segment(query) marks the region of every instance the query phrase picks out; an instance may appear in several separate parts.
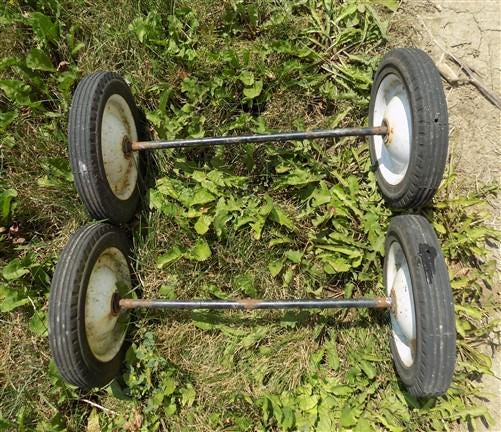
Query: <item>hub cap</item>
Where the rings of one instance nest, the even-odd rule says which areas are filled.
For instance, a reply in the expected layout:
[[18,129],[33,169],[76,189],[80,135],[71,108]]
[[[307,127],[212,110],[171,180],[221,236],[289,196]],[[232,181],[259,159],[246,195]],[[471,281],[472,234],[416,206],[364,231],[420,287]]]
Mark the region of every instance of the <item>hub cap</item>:
[[387,294],[392,300],[391,317],[392,333],[396,348],[401,361],[406,367],[410,367],[414,361],[416,345],[416,332],[415,311],[412,287],[412,283],[406,258],[401,247],[397,242],[393,242],[390,247],[387,258],[386,275],[386,288]]
[[122,296],[126,296],[131,288],[131,282],[129,270],[125,256],[116,248],[111,247],[103,251],[95,263],[90,276],[86,293],[85,310],[85,327],[87,340],[91,351],[96,358],[103,362],[109,361],[119,352],[125,337],[128,320],[128,315],[125,313],[115,314],[112,307],[114,295],[117,291]]
[[112,191],[120,200],[126,200],[131,196],[135,189],[138,176],[137,166],[138,156],[136,153],[126,155],[123,150],[123,141],[124,137],[128,137],[131,142],[137,141],[137,131],[133,115],[129,106],[124,98],[117,94],[113,94],[107,101],[103,113],[101,129],[101,145],[102,157],[107,180]]
[[412,115],[407,91],[401,79],[396,74],[388,74],[382,80],[377,91],[373,115],[373,126],[379,126],[385,124],[388,128],[388,133],[386,137],[378,136],[373,136],[374,147],[379,170],[386,182],[392,185],[396,185],[402,181],[407,171],[410,158],[412,138]]

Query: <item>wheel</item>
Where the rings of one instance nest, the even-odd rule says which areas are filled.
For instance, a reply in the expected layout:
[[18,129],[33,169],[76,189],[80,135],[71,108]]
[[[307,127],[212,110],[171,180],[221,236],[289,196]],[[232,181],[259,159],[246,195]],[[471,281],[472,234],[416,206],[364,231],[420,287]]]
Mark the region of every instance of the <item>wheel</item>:
[[131,220],[137,209],[141,198],[142,167],[138,153],[124,151],[124,138],[134,141],[147,139],[144,122],[134,102],[133,97],[128,86],[120,76],[111,72],[98,72],[87,76],[80,81],[73,96],[69,117],[69,155],[77,190],[85,206],[92,217],[96,219],[107,219],[114,223],[125,223]]
[[49,343],[56,364],[63,377],[70,383],[84,389],[104,386],[116,376],[120,368],[125,349],[124,342],[129,319],[128,314],[119,310],[118,304],[119,296],[126,295],[130,290],[132,285],[128,260],[129,248],[127,238],[119,229],[111,225],[102,223],[88,225],[78,230],[70,239],[62,253],[54,273],[49,300]]
[[423,206],[430,201],[438,188],[444,172],[448,148],[448,114],[446,101],[439,73],[431,58],[422,50],[411,48],[400,48],[392,51],[385,56],[376,74],[371,92],[369,111],[369,126],[387,125],[389,132],[386,136],[373,136],[369,138],[371,160],[376,173],[378,186],[387,204],[394,209],[414,208]]
[[431,226],[424,217],[415,215],[402,215],[393,218],[388,229],[385,245],[384,279],[387,295],[392,300],[391,313],[392,336],[390,344],[396,370],[409,392],[416,397],[434,397],[446,392],[451,382],[455,363],[455,322],[453,301],[447,269],[438,240]]

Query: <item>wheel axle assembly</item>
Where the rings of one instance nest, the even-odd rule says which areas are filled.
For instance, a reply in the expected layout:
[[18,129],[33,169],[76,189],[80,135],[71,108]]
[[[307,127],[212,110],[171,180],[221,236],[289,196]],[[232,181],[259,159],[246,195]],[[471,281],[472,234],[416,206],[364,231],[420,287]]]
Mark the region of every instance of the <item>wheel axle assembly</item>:
[[452,379],[455,360],[455,325],[453,301],[446,264],[434,229],[423,216],[407,214],[393,217],[386,233],[383,276],[385,291],[383,296],[372,298],[289,299],[173,300],[128,298],[134,290],[130,258],[131,252],[127,235],[115,225],[129,222],[136,213],[143,194],[144,165],[140,153],[147,150],[321,139],[333,139],[346,136],[368,137],[370,155],[380,193],[391,209],[417,209],[430,202],[442,179],[448,148],[448,112],[440,77],[434,63],[422,50],[401,48],[393,50],[384,57],[375,75],[369,105],[369,127],[273,133],[265,134],[151,141],[129,88],[120,76],[111,72],[100,72],[86,76],[78,85],[73,96],[69,119],[69,154],[77,191],[93,219],[110,221],[86,225],[75,232],[62,252],[54,274],[49,301],[49,342],[57,366],[66,380],[84,389],[106,385],[118,374],[125,350],[125,340],[131,309],[142,308],[165,309],[206,309],[213,310],[374,308],[389,314],[391,323],[389,343],[398,375],[410,393],[418,397],[431,397],[445,393]]
[[384,297],[379,298],[367,299],[328,299],[272,300],[251,299],[231,300],[170,300],[148,299],[120,299],[119,306],[121,310],[125,310],[137,308],[168,309],[189,309],[226,310],[230,309],[235,310],[244,310],[265,309],[269,310],[288,309],[323,309],[346,308],[366,308],[383,309],[391,307],[391,299]]
[[157,141],[131,142],[127,151],[153,150],[157,149],[178,148],[207,146],[240,144],[255,143],[266,143],[290,141],[296,141],[327,138],[335,138],[349,136],[367,136],[380,135],[385,136],[387,132],[387,126],[380,126],[368,128],[343,128],[322,130],[318,130],[303,132],[288,132],[235,136],[231,136],[211,137],[195,139],[180,139],[165,141]]

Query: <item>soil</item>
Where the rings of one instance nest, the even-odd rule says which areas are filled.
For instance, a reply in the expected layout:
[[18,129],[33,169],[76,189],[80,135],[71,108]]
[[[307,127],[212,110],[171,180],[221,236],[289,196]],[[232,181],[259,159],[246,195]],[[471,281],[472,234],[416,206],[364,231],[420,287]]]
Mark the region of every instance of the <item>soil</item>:
[[[451,0],[447,1],[433,0],[404,0],[392,21],[393,40],[400,46],[413,46],[421,48],[430,54],[445,77],[463,79],[467,78],[459,66],[447,58],[447,53],[451,54],[474,72],[477,79],[501,99],[501,0]],[[467,83],[451,84],[444,80],[444,85],[448,104],[450,129],[449,154],[457,175],[456,180],[465,191],[472,190],[482,184],[493,183],[501,184],[501,110],[483,96],[475,86]],[[498,349],[492,352],[494,377],[483,377],[489,409],[497,424],[489,430],[501,431],[501,353]],[[497,263],[496,281],[492,291],[485,294],[501,304],[501,246],[490,249]],[[488,203],[491,217],[488,224],[501,230],[501,200],[497,198]]]

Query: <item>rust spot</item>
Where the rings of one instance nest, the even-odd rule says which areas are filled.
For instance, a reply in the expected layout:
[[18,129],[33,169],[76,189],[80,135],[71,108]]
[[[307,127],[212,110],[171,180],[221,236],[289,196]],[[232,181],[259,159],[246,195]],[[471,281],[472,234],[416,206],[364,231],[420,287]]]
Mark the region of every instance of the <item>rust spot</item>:
[[247,299],[237,299],[236,301],[240,304],[246,309],[249,310],[253,309],[262,302],[259,300],[249,298]]
[[380,309],[385,309],[391,307],[391,303],[388,298],[384,297],[378,297],[374,299],[376,303],[376,304],[375,308]]
[[395,315],[397,314],[397,309],[396,294],[394,288],[392,288],[390,293],[391,303],[391,313]]
[[149,307],[154,303],[150,301],[145,299],[120,299],[119,302],[119,306],[121,310],[137,308],[138,307]]
[[111,298],[111,314],[112,316],[116,316],[119,315],[121,307],[120,306],[120,296],[118,292],[116,292],[118,291],[114,292]]
[[134,151],[144,150],[147,146],[148,143],[146,142],[136,141],[131,144],[131,150]]
[[132,153],[132,143],[129,138],[128,136],[124,136],[122,142],[122,149],[125,156],[128,160],[131,157]]
[[412,356],[415,358],[417,347],[417,343],[416,338],[412,338],[409,342]]
[[389,125],[386,119],[383,119],[382,124],[382,126],[386,128],[386,133],[384,136],[383,140],[385,145],[390,145],[393,138],[394,132],[394,128]]

